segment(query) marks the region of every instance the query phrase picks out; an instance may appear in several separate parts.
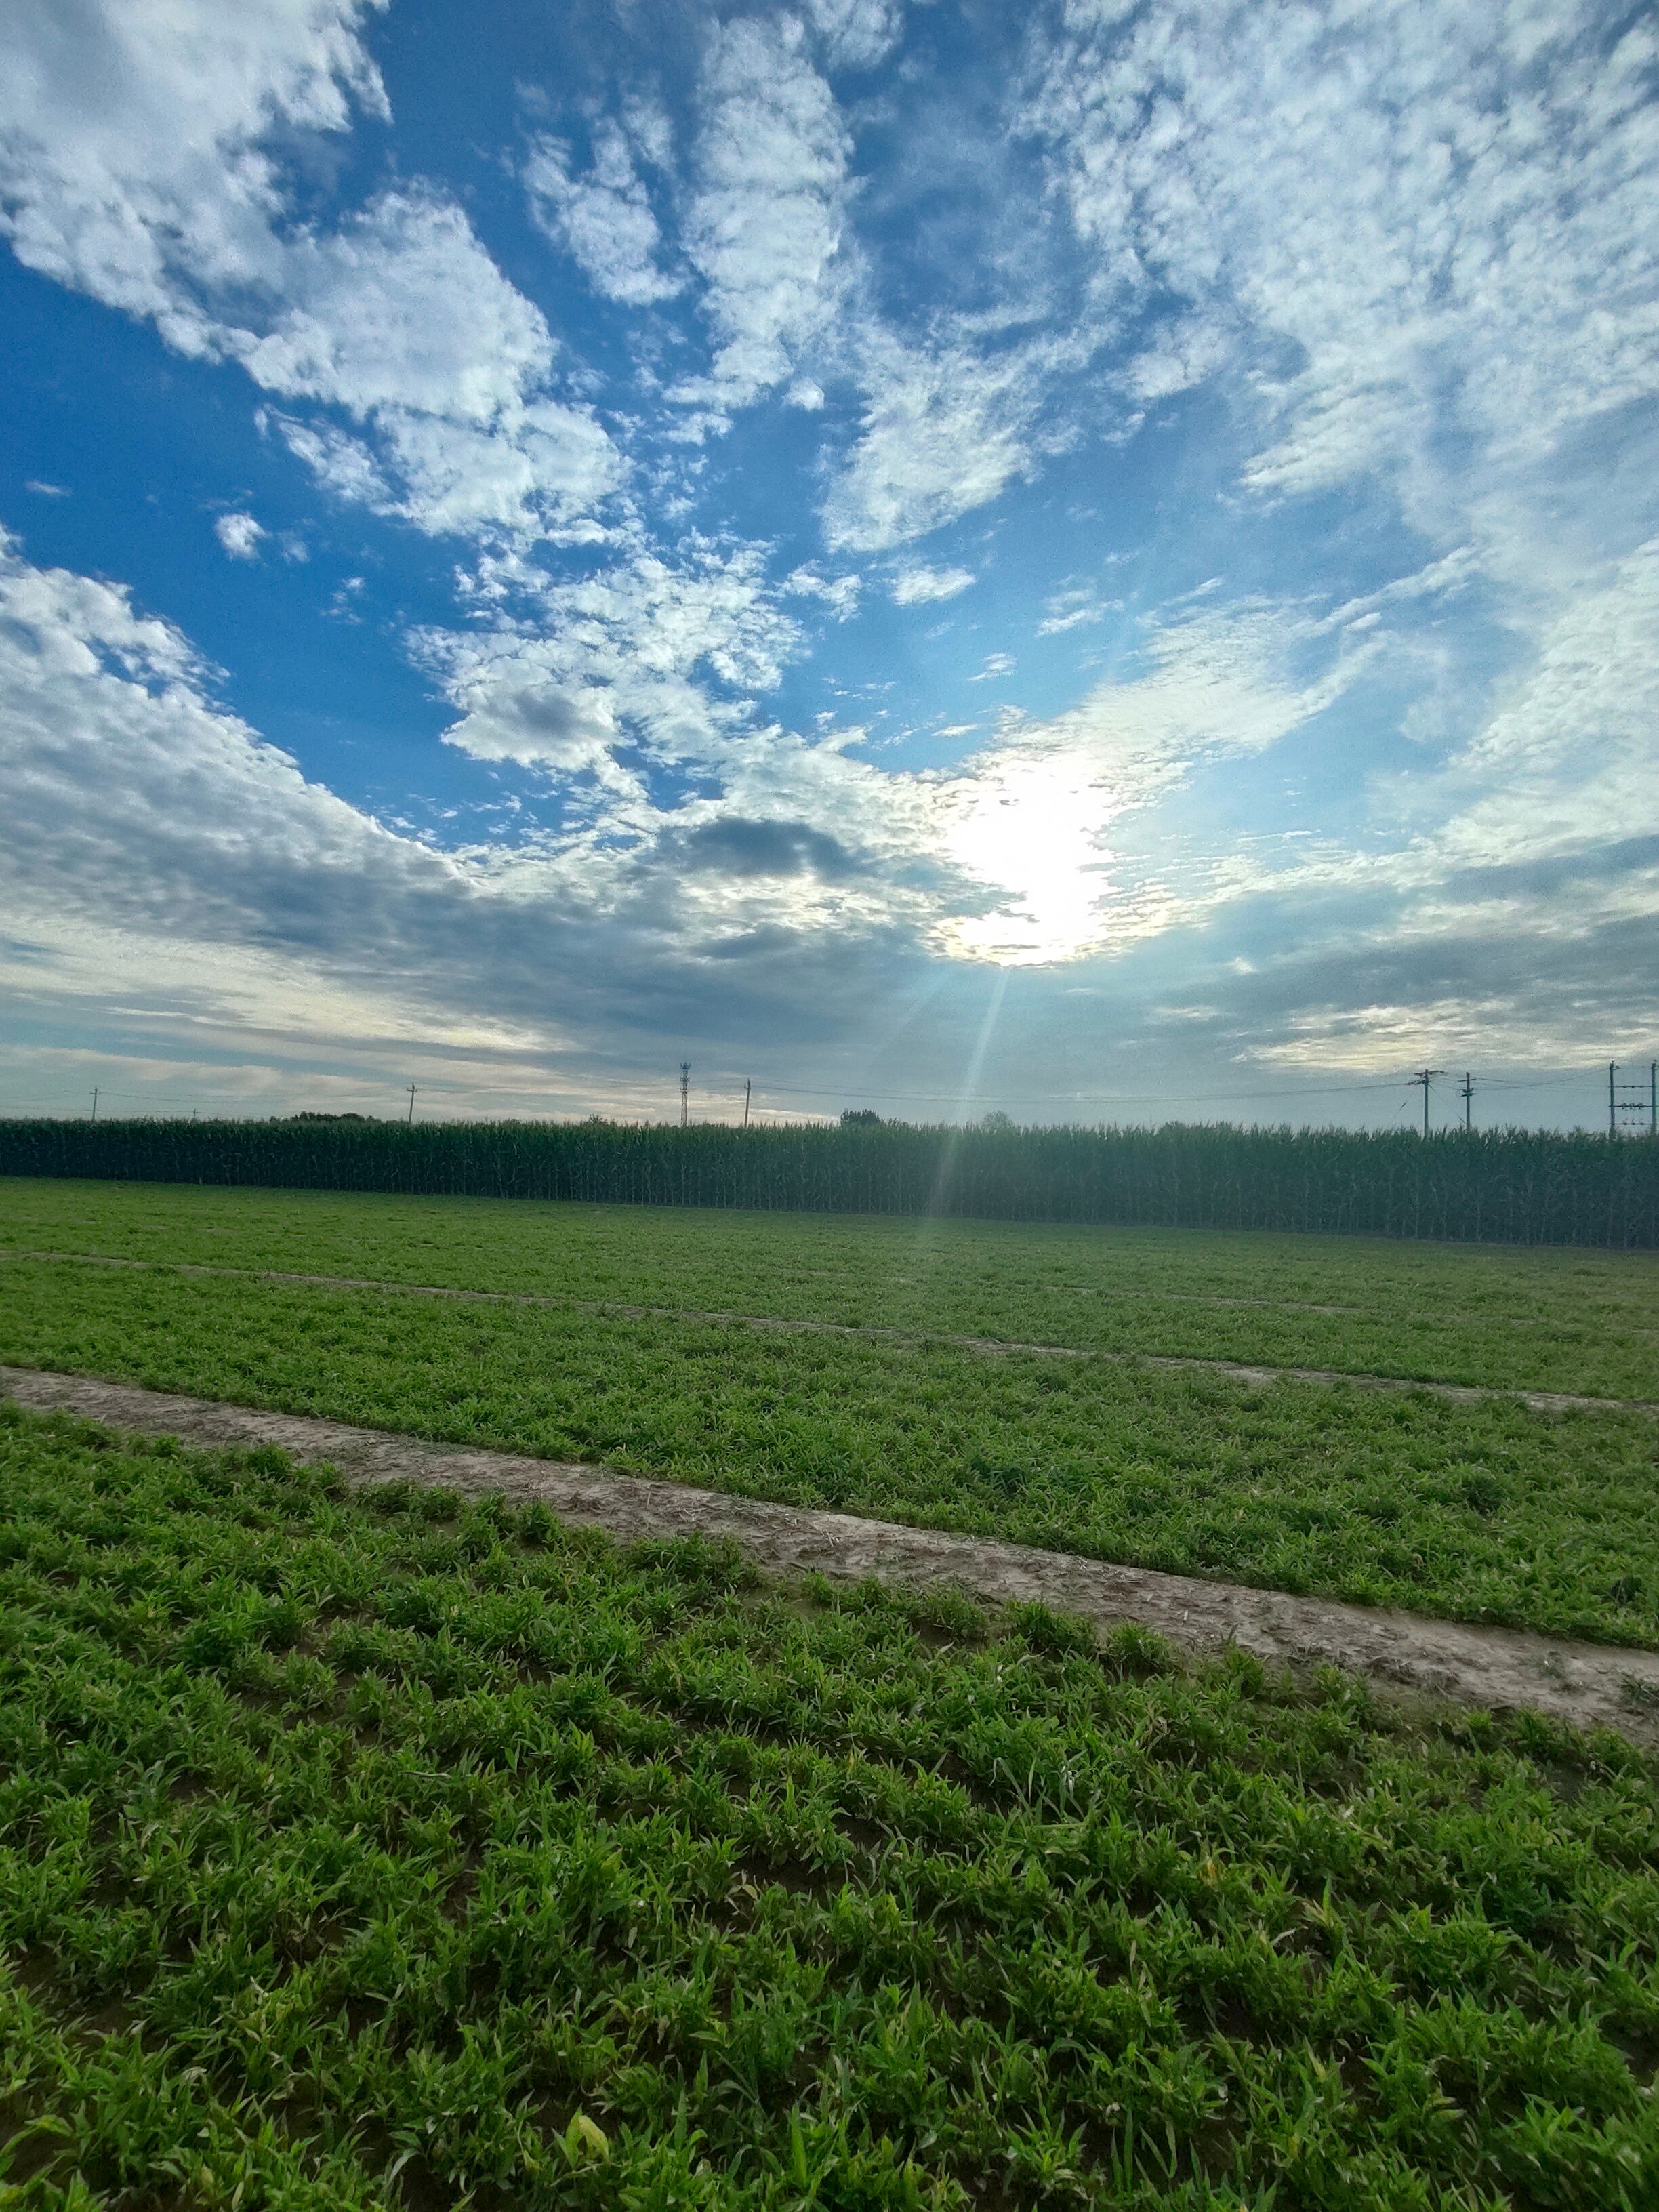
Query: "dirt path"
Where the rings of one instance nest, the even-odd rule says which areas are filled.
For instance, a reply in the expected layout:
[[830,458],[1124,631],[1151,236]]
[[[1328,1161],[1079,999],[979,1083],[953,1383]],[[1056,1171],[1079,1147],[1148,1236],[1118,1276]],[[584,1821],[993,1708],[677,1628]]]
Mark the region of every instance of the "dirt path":
[[911,1345],[939,1345],[990,1357],[1023,1355],[1141,1364],[1159,1370],[1210,1373],[1255,1388],[1281,1380],[1391,1392],[1421,1391],[1455,1403],[1510,1402],[1540,1413],[1613,1412],[1659,1415],[1659,1402],[1497,1386],[1474,1386],[1386,1375],[1234,1362],[1214,1358],[994,1339],[961,1334],[611,1301],[586,1301],[563,1295],[489,1291],[295,1272],[15,1249],[0,1251],[0,1261],[20,1261],[173,1273],[188,1278],[222,1278],[466,1302],[510,1304],[643,1319],[681,1319],[774,1332],[825,1334]]
[[1030,1547],[755,1501],[587,1466],[473,1449],[73,1376],[0,1366],[0,1392],[33,1411],[68,1410],[121,1430],[216,1445],[277,1444],[305,1460],[328,1460],[356,1484],[408,1480],[465,1492],[493,1491],[542,1500],[568,1522],[602,1528],[623,1541],[698,1534],[734,1540],[767,1572],[786,1576],[817,1571],[836,1579],[874,1578],[913,1588],[948,1583],[991,1604],[1036,1600],[1107,1626],[1138,1621],[1185,1647],[1210,1650],[1231,1642],[1270,1662],[1336,1664],[1395,1690],[1491,1709],[1529,1708],[1585,1726],[1605,1723],[1650,1745],[1659,1741],[1659,1653],[1606,1647],[1120,1566]]

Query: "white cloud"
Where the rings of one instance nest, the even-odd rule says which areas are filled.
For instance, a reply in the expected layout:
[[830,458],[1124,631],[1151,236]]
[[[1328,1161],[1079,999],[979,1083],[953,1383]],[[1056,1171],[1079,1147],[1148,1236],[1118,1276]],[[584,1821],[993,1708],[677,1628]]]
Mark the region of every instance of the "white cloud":
[[1066,585],[1049,596],[1045,603],[1044,616],[1038,626],[1038,635],[1059,635],[1075,628],[1101,622],[1109,611],[1121,611],[1122,601],[1103,599],[1096,586],[1085,582]]
[[1011,672],[1016,665],[1012,656],[1005,652],[999,651],[988,656],[981,670],[969,681],[978,682],[994,680]]
[[395,496],[368,444],[327,422],[313,424],[278,413],[265,416],[291,450],[337,497],[390,513],[395,505]]
[[646,186],[637,173],[628,137],[615,119],[606,118],[594,127],[592,167],[586,175],[573,174],[571,149],[561,141],[544,137],[534,142],[523,173],[535,220],[576,262],[595,289],[606,297],[632,307],[647,307],[671,296],[682,287],[657,264],[661,235]]
[[1139,397],[1158,396],[1234,363],[1270,426],[1246,479],[1262,491],[1305,492],[1377,472],[1432,520],[1449,491],[1444,441],[1474,441],[1477,458],[1551,450],[1574,425],[1659,392],[1659,171],[1652,91],[1659,42],[1650,24],[1616,35],[1606,10],[1583,0],[1543,9],[1476,0],[1451,11],[1419,6],[1321,14],[1179,0],[1138,15],[1073,0],[1035,113],[1101,285],[1126,304],[1173,295],[1181,303],[1127,379]]
[[389,408],[484,426],[516,413],[552,367],[553,343],[542,314],[503,277],[458,206],[430,192],[388,191],[332,232],[300,231],[284,241],[279,270],[282,302],[262,334],[229,324],[217,339],[264,388],[286,398],[311,398],[341,406],[360,420]]
[[830,66],[860,70],[870,70],[888,57],[902,33],[903,17],[902,0],[807,0],[806,15],[823,42]]
[[253,516],[245,513],[229,512],[218,516],[214,525],[215,533],[226,553],[236,560],[252,560],[257,558],[259,544],[270,534]]
[[386,410],[377,425],[402,481],[403,491],[389,508],[428,531],[487,535],[495,525],[514,535],[576,542],[593,541],[602,534],[590,512],[620,481],[620,462],[610,438],[590,410],[549,402],[526,403],[512,420],[482,427],[408,410]]
[[288,399],[311,398],[338,405],[379,433],[380,451],[325,424],[288,441],[337,494],[362,498],[428,531],[472,534],[494,526],[531,537],[568,527],[617,485],[620,465],[610,439],[590,410],[542,397],[555,347],[542,315],[503,278],[458,208],[426,194],[386,194],[336,233],[292,241],[283,267],[290,300],[264,337],[232,328],[221,342],[262,386]]
[[1413,797],[1416,810],[1430,805],[1449,816],[1425,842],[1436,868],[1511,866],[1659,836],[1659,538],[1638,549],[1598,589],[1579,594],[1549,628],[1534,662],[1474,738],[1454,755],[1443,777]]
[[[495,629],[419,632],[413,641],[419,658],[440,676],[463,714],[445,741],[484,757],[513,757],[602,767],[612,741],[625,733],[668,762],[720,763],[747,707],[710,694],[770,690],[800,645],[799,629],[767,590],[760,553],[693,548],[674,566],[647,551],[589,576],[562,581],[532,566],[485,564],[477,582],[481,600],[514,610]],[[545,699],[558,732],[550,738],[538,733],[534,701]],[[635,789],[634,780],[606,773],[616,787]]]
[[288,441],[334,490],[371,501],[430,532],[501,530],[528,536],[568,526],[619,481],[619,461],[591,410],[563,404],[550,389],[555,349],[543,317],[501,275],[458,205],[418,185],[386,192],[331,229],[293,221],[284,177],[268,144],[276,129],[343,131],[357,106],[384,116],[384,92],[357,35],[368,10],[356,0],[250,0],[231,10],[183,0],[161,19],[134,0],[100,0],[67,33],[46,14],[17,16],[0,75],[0,204],[14,250],[30,265],[125,312],[153,319],[167,343],[192,356],[238,360],[263,389],[289,402],[309,400],[343,409],[363,428],[357,438],[326,421],[283,425]]
[[976,580],[973,571],[962,568],[932,568],[923,564],[911,564],[896,570],[890,588],[894,603],[902,605],[933,603],[951,599],[972,586]]
[[343,131],[355,103],[371,113],[386,113],[384,89],[358,34],[374,8],[361,0],[245,0],[228,9],[212,0],[174,0],[162,16],[143,0],[102,0],[66,15],[51,9],[11,11],[0,34],[0,220],[19,258],[30,267],[131,313],[156,319],[172,342],[198,350],[208,335],[180,291],[181,271],[206,286],[262,283],[270,276],[281,180],[264,143],[274,124],[305,131]]
[[[726,753],[720,793],[655,806],[623,769],[606,787],[606,810],[556,836],[446,854],[385,828],[301,775],[296,764],[213,702],[210,673],[176,629],[135,611],[125,591],[69,572],[33,567],[0,540],[0,984],[88,1010],[125,990],[198,1038],[210,1030],[362,1047],[398,1038],[518,1049],[555,1043],[567,1015],[607,1032],[620,1004],[688,988],[690,963],[769,928],[816,933],[818,954],[927,919],[934,895],[867,864],[866,854],[911,854],[928,814],[928,796],[824,744],[760,726]],[[516,659],[504,635],[453,660],[454,688],[472,702],[466,741],[484,758],[532,759],[565,775],[604,764],[616,687],[567,679],[563,691],[532,650]],[[599,663],[643,641],[648,602],[678,641],[659,649],[662,673],[702,657],[724,657],[732,673],[766,674],[769,641],[745,611],[745,579],[712,562],[691,579],[642,574],[609,596],[586,607],[589,657]],[[698,986],[725,1004],[741,981],[728,964]]]
[[[1128,402],[1142,405],[1224,371],[1247,444],[1241,486],[1266,498],[1380,490],[1428,547],[1422,569],[1334,609],[1320,633],[1378,640],[1407,600],[1433,599],[1441,611],[1392,646],[1389,670],[1419,686],[1399,725],[1428,755],[1423,768],[1374,781],[1347,831],[1272,860],[1237,854],[1213,865],[1216,896],[1372,900],[1372,951],[1396,940],[1389,902],[1406,898],[1435,915],[1436,941],[1541,942],[1542,909],[1492,922],[1482,876],[1606,861],[1604,884],[1571,894],[1583,915],[1611,914],[1633,880],[1615,848],[1655,831],[1651,736],[1658,708],[1652,493],[1659,356],[1659,33],[1579,0],[1547,8],[1480,0],[1449,11],[1416,5],[1314,13],[1180,0],[1143,12],[1071,0],[1059,38],[1035,40],[1042,90],[1033,109],[1104,314],[1152,318],[1152,331],[1112,374]],[[1056,600],[1049,622],[1076,618]]]
[[800,350],[823,331],[836,303],[836,260],[842,229],[849,141],[831,92],[806,58],[799,24],[786,15],[774,21],[750,16],[711,27],[700,90],[703,118],[696,150],[696,182],[684,223],[687,252],[705,284],[705,308],[719,343],[708,376],[678,386],[679,398],[724,408],[743,406],[789,378]]
[[615,773],[609,750],[621,738],[612,700],[604,686],[550,683],[532,652],[504,676],[499,665],[476,662],[457,686],[462,698],[474,701],[464,720],[447,733],[446,740],[476,757],[547,766],[568,774],[589,769],[631,793],[638,791],[637,780]]
[[378,939],[386,921],[371,917],[374,900],[448,877],[449,864],[387,834],[328,791],[306,781],[292,761],[212,702],[207,672],[183,637],[166,623],[136,613],[125,591],[69,572],[32,566],[0,539],[0,605],[5,616],[0,665],[0,781],[4,781],[7,902],[18,934],[45,929],[56,942],[58,923],[81,915],[143,939],[270,943],[272,924],[286,907],[292,937],[305,938],[320,885]]
[[1038,400],[1036,380],[1023,356],[988,364],[959,343],[917,348],[872,325],[865,331],[859,371],[864,391],[860,437],[823,504],[824,532],[831,546],[854,551],[882,551],[913,538],[995,498],[1030,461],[1025,425]]
[[846,621],[857,611],[861,592],[861,580],[856,571],[830,577],[823,575],[813,563],[801,565],[785,577],[779,588],[782,594],[817,599],[837,622]]

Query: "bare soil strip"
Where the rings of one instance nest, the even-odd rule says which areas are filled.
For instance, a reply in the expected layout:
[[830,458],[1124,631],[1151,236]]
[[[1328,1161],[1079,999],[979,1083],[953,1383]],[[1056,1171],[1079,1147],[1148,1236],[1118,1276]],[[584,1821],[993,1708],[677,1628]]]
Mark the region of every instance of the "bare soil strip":
[[991,1357],[1021,1355],[1143,1365],[1159,1370],[1214,1374],[1250,1387],[1267,1387],[1279,1380],[1393,1392],[1421,1391],[1455,1403],[1511,1402],[1540,1413],[1587,1412],[1659,1414],[1659,1402],[1494,1386],[1468,1386],[1433,1380],[1358,1372],[1238,1363],[1212,1358],[993,1339],[959,1334],[612,1301],[587,1301],[555,1294],[500,1291],[286,1271],[15,1249],[0,1251],[0,1261],[10,1260],[174,1273],[189,1278],[230,1278],[286,1285],[489,1304],[504,1304],[641,1319],[678,1319],[775,1332],[825,1334],[902,1344],[942,1346]]
[[1467,1706],[1538,1711],[1583,1726],[1606,1724],[1650,1745],[1659,1740],[1659,1654],[1462,1624],[1107,1564],[1030,1547],[760,1502],[589,1466],[485,1450],[32,1370],[0,1366],[0,1392],[33,1411],[66,1410],[123,1431],[221,1446],[277,1445],[305,1461],[328,1461],[355,1485],[404,1482],[540,1499],[568,1522],[602,1529],[622,1541],[696,1535],[734,1540],[763,1571],[788,1577],[816,1571],[837,1580],[874,1579],[911,1588],[948,1585],[989,1604],[1036,1601],[1107,1627],[1135,1621],[1189,1649],[1209,1650],[1231,1644],[1272,1663],[1337,1665],[1396,1693],[1453,1699]]

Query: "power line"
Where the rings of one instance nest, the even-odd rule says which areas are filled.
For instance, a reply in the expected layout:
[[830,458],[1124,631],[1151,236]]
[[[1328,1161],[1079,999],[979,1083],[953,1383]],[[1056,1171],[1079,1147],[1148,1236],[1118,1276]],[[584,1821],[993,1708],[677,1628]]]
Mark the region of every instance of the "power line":
[[[1294,1102],[1305,1098],[1372,1096],[1394,1091],[1399,1079],[1249,1091],[1219,1087],[1203,1092],[1105,1095],[1075,1092],[1016,1097],[989,1090],[984,1093],[984,1103],[1024,1108],[1051,1107],[1103,1109],[1146,1105]],[[959,1088],[931,1093],[878,1091],[845,1079],[814,1085],[762,1084],[758,1088],[762,1097],[825,1098],[854,1094],[872,1103],[958,1105]],[[1482,1091],[1510,1092],[1586,1082],[1598,1072],[1589,1068],[1546,1077],[1481,1078]],[[94,1088],[99,1110],[110,1100],[137,1100],[150,1105],[179,1104],[198,1108],[203,1095],[132,1091],[99,1085]],[[419,1087],[463,1100],[484,1096],[524,1096],[536,1086],[439,1084]],[[75,1095],[70,1090],[8,1101],[0,1110],[47,1104]],[[681,1062],[682,1124],[689,1124],[689,1062]],[[744,1103],[751,1114],[769,1110],[756,1101],[757,1085],[752,1078],[744,1079]],[[1649,1093],[1641,1102],[1644,1109],[1651,1109],[1651,1083],[1627,1088]],[[1407,1088],[1422,1086],[1422,1072],[1407,1079]],[[1465,1074],[1464,1085],[1473,1089],[1473,1074]],[[235,1105],[245,1102],[226,1102],[234,1119]],[[1444,1071],[1427,1070],[1431,1081]]]
[[[1000,1099],[1005,1105],[1108,1105],[1146,1103],[1203,1103],[1206,1100],[1271,1099],[1393,1091],[1396,1084],[1392,1080],[1374,1083],[1300,1087],[1292,1091],[1219,1091],[1208,1093],[1123,1094],[1104,1097],[1074,1092],[1018,1099],[988,1088],[982,1093],[985,1100]],[[934,1093],[895,1093],[873,1091],[857,1084],[803,1085],[763,1084],[763,1095],[818,1097],[856,1093],[860,1097],[884,1103],[961,1103],[960,1088]]]
[[1618,1080],[1618,1062],[1609,1062],[1607,1072],[1608,1096],[1608,1133],[1610,1139],[1617,1138],[1622,1127],[1640,1127],[1645,1123],[1648,1135],[1659,1137],[1659,1060],[1650,1063],[1646,1081]]

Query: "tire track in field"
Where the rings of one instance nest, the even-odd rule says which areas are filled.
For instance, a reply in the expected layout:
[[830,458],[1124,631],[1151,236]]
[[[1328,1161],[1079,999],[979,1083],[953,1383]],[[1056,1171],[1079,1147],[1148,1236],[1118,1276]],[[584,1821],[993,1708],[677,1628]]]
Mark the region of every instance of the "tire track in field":
[[911,1346],[942,1346],[988,1357],[1026,1355],[1211,1374],[1257,1389],[1283,1381],[1385,1392],[1424,1392],[1452,1403],[1509,1402],[1540,1413],[1588,1412],[1659,1415],[1659,1401],[1613,1398],[1502,1386],[1475,1386],[1382,1374],[1237,1362],[1210,1358],[1031,1342],[874,1324],[849,1324],[815,1319],[750,1315],[732,1311],[578,1298],[568,1295],[492,1291],[198,1262],[171,1262],[123,1256],[14,1249],[0,1251],[0,1261],[18,1261],[233,1279],[472,1303],[516,1305],[628,1318],[692,1321],[768,1332],[821,1334]]
[[628,1542],[694,1535],[733,1540],[767,1573],[790,1577],[817,1573],[836,1580],[873,1579],[912,1589],[949,1586],[994,1606],[1035,1600],[1107,1628],[1134,1621],[1200,1653],[1232,1644],[1273,1664],[1333,1664],[1411,1696],[1445,1698],[1489,1710],[1527,1709],[1584,1726],[1607,1725],[1651,1745],[1659,1738],[1659,1652],[1589,1644],[1150,1571],[825,1510],[793,1508],[582,1464],[542,1460],[33,1370],[0,1366],[0,1393],[33,1413],[70,1412],[119,1431],[219,1447],[278,1446],[302,1460],[329,1462],[356,1486],[400,1482],[542,1501],[563,1520]]

